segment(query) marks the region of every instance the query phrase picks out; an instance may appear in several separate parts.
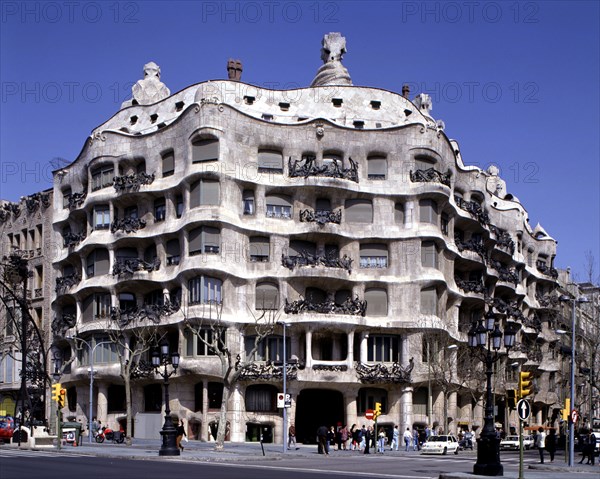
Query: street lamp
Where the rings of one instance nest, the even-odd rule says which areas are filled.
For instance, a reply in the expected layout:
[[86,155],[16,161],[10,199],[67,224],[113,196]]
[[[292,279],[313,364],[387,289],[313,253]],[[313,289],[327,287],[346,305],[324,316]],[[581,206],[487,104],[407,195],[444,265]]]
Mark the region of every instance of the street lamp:
[[[496,322],[496,316],[490,309],[483,320],[473,324],[471,329],[468,333],[468,338],[472,353],[476,354],[485,363],[487,380],[486,393],[485,417],[483,429],[478,440],[477,460],[472,473],[487,476],[503,476],[503,467],[500,460],[499,444],[500,440],[497,436],[494,425],[492,384],[493,364],[499,359],[498,352],[501,347],[503,334]],[[514,346],[517,332],[520,328],[520,324],[513,322],[506,322],[504,337],[504,346],[507,352]]]
[[[575,361],[576,339],[576,303],[585,303],[589,300],[584,296],[573,298],[566,295],[562,295],[558,299],[563,302],[571,302],[572,307],[571,328],[571,349],[570,392],[570,407],[574,409],[575,401]],[[573,468],[574,462],[574,424],[571,415],[571,411],[569,411],[569,420],[568,424],[569,430],[569,437],[568,466]]]
[[[163,378],[165,402],[165,421],[162,429],[160,433],[162,437],[162,444],[158,454],[161,456],[180,456],[180,451],[176,444],[176,438],[177,432],[172,420],[169,402],[169,378],[176,373],[179,364],[180,356],[177,351],[169,353],[169,342],[165,340],[160,343],[160,351],[154,351],[152,355],[152,365],[157,373]],[[172,365],[172,372],[168,371],[168,365]],[[162,365],[164,370],[159,369]]]
[[98,342],[92,346],[92,345],[82,338],[76,337],[68,337],[65,339],[72,339],[77,342],[78,341],[84,344],[88,347],[89,354],[90,374],[89,399],[88,431],[89,443],[92,444],[93,442],[92,423],[93,423],[93,394],[94,372],[94,361],[95,351],[98,346],[106,344],[112,344],[112,341],[104,341]]

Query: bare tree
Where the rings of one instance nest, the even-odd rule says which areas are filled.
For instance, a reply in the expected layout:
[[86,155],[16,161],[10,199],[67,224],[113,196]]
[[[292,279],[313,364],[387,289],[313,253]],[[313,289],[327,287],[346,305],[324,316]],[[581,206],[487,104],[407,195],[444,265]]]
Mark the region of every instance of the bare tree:
[[242,377],[245,372],[253,368],[255,354],[266,337],[272,334],[280,313],[278,309],[264,309],[257,314],[248,306],[248,312],[253,321],[241,331],[254,337],[253,346],[250,350],[242,351],[239,344],[229,344],[226,333],[229,328],[239,327],[223,320],[223,303],[210,302],[203,305],[200,317],[185,317],[184,322],[186,330],[189,331],[205,345],[211,353],[218,357],[220,364],[220,374],[223,384],[223,392],[219,416],[215,448],[217,450],[223,450],[227,429],[227,419],[229,398],[235,385]]

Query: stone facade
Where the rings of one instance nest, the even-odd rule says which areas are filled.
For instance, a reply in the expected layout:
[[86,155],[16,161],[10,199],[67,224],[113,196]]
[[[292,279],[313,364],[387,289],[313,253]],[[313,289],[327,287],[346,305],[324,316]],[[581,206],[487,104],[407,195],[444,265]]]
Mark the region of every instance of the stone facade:
[[[505,403],[506,390],[515,388],[519,368],[547,377],[542,356],[551,340],[556,274],[553,265],[557,243],[540,227],[530,227],[526,210],[507,190],[495,167],[486,171],[463,163],[458,143],[445,135],[443,122],[431,118],[431,99],[421,93],[413,103],[405,95],[374,88],[352,86],[349,79],[296,90],[266,90],[234,80],[205,81],[151,104],[128,104],[91,134],[77,160],[55,174],[51,244],[62,244],[51,265],[58,285],[52,300],[56,342],[77,357],[62,380],[77,398],[70,414],[87,422],[88,380],[86,358],[68,337],[78,335],[92,344],[100,344],[112,308],[137,310],[166,302],[181,305],[174,313],[156,315],[158,325],[181,354],[181,368],[171,380],[171,410],[188,422],[191,436],[209,441],[209,430],[219,411],[219,362],[184,332],[184,319],[209,319],[217,303],[221,320],[229,325],[225,339],[234,354],[244,355],[255,319],[265,310],[287,325],[287,358],[292,364],[286,388],[293,398],[290,414],[300,441],[313,441],[319,424],[363,424],[364,411],[382,402],[381,425],[406,427],[432,425],[456,432],[460,427],[481,427],[483,384],[460,365],[474,363],[467,348],[467,331],[490,309],[501,323],[514,319],[523,326],[517,340],[523,346],[500,357],[496,385],[498,420],[505,427],[516,424],[516,415]],[[256,359],[256,372],[237,384],[228,404],[231,441],[256,440],[260,431],[275,441],[282,441],[282,416],[274,401],[281,388],[282,330],[279,325]],[[95,415],[110,426],[123,419],[122,388],[114,355],[102,346],[96,364]],[[159,380],[136,380],[133,393],[136,437],[156,437],[161,424]],[[533,407],[539,423],[550,420],[558,400],[542,379]],[[444,382],[435,371],[446,370]]]

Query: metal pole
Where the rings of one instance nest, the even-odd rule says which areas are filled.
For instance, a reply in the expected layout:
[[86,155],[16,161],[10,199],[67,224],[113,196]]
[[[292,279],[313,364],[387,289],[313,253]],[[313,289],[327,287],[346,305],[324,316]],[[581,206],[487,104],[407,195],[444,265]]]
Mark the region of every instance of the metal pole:
[[432,399],[431,376],[431,364],[430,345],[430,341],[428,337],[426,347],[428,367],[428,391],[427,406],[428,410],[427,413],[428,421],[430,428],[433,424],[432,411]]
[[287,374],[286,351],[286,323],[284,322],[282,323],[283,327],[283,392],[284,396],[283,419],[283,452],[285,455],[287,448],[288,437],[287,424],[287,409],[286,405],[287,391],[287,385],[286,380]]
[[[573,297],[572,302],[572,333],[571,356],[570,395],[570,404],[571,410],[575,410],[575,357],[576,341],[575,337],[576,333],[576,301]],[[569,449],[568,466],[573,468],[574,462],[574,424],[572,418],[571,411],[569,411]]]
[[93,406],[93,393],[94,371],[94,352],[97,345],[92,349],[88,343],[88,349],[90,353],[90,359],[89,357],[90,365],[90,376],[89,399],[89,408],[88,425],[88,429],[89,443],[92,444],[93,440],[92,422]]
[[[23,290],[22,294],[21,311],[21,394],[21,415],[19,423],[19,431],[18,446],[21,447],[22,433],[22,426],[25,419],[25,404],[27,393],[27,376],[26,372],[27,364],[27,323],[26,319],[28,314],[27,307],[27,271],[25,271],[22,280],[22,286]],[[19,272],[23,275],[23,270]]]

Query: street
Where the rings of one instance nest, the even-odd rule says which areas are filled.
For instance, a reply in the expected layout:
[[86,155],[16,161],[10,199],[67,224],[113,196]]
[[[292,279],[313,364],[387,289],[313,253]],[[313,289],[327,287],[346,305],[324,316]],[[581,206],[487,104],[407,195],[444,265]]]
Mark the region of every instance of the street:
[[[328,456],[313,454],[295,455],[291,453],[284,458],[246,457],[241,461],[232,454],[230,462],[225,456],[220,463],[209,463],[192,456],[183,456],[174,459],[158,458],[153,451],[134,459],[128,458],[98,457],[92,454],[72,454],[53,451],[35,451],[0,448],[0,479],[16,479],[41,477],[49,479],[64,479],[65,475],[90,479],[102,479],[115,476],[130,479],[144,479],[158,477],[184,477],[199,473],[199,467],[208,477],[258,479],[282,478],[295,479],[326,477],[355,477],[413,479],[436,479],[440,473],[457,472],[471,472],[475,457],[473,452],[462,452],[458,455],[440,456],[424,456],[419,453],[387,452],[383,455],[372,454],[368,456],[347,451],[334,452]],[[505,468],[505,476],[515,476],[518,466],[518,452],[502,452],[502,462]],[[526,479],[536,473],[527,470],[527,466],[538,462],[538,451],[525,451]],[[562,454],[555,459],[557,464],[563,464]],[[598,470],[590,468],[590,473]],[[584,478],[588,474],[580,473]]]

